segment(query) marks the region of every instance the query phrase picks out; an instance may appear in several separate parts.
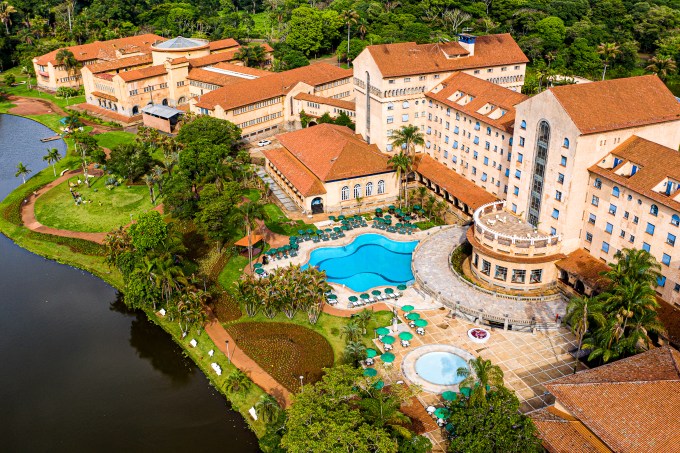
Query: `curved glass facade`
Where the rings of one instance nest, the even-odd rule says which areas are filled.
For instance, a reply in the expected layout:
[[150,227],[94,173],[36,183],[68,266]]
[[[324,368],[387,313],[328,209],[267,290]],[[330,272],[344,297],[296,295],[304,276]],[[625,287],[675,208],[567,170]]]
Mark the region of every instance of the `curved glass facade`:
[[538,225],[541,206],[541,201],[544,186],[550,136],[550,127],[547,121],[544,120],[539,123],[534,160],[534,165],[531,184],[531,194],[527,221],[535,227],[539,226]]

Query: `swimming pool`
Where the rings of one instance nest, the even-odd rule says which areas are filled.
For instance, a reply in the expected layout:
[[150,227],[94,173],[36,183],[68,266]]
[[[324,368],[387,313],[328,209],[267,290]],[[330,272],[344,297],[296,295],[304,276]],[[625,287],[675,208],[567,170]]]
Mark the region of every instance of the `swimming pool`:
[[378,234],[364,234],[359,236],[351,243],[345,246],[320,248],[313,251],[306,266],[316,266],[326,272],[327,280],[334,283],[343,284],[355,291],[362,292],[375,287],[413,283],[414,278],[411,268],[412,253],[419,241],[400,242],[392,240]]
[[465,378],[462,376],[458,376],[457,373],[458,368],[463,367],[468,368],[467,361],[454,353],[446,352],[430,352],[424,354],[416,360],[415,367],[416,373],[422,378],[431,383],[441,385],[451,385],[458,384]]

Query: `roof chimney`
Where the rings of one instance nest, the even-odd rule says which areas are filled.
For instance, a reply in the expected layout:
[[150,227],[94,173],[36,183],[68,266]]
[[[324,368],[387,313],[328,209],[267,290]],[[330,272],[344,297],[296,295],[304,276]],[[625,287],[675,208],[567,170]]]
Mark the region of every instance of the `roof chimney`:
[[474,56],[474,50],[476,37],[472,35],[463,33],[458,35],[459,37],[459,43],[465,50],[469,52],[469,56]]

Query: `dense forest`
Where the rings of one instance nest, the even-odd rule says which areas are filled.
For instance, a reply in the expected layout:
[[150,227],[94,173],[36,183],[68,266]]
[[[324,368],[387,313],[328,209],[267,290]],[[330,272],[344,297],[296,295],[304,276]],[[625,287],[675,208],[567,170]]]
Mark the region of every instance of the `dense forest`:
[[[355,57],[366,45],[401,41],[438,42],[450,40],[463,31],[478,34],[510,32],[532,61],[537,75],[527,83],[540,83],[543,74],[554,72],[600,78],[607,65],[606,77],[618,77],[654,71],[674,86],[677,76],[676,62],[680,56],[680,0],[484,0],[480,1],[462,0],[335,0],[331,2],[292,0],[189,0],[170,2],[159,0],[8,0],[0,2],[0,52],[3,67],[24,66],[31,71],[31,57],[66,45],[152,32],[168,37],[178,35],[214,39],[232,37],[241,41],[266,40],[275,47],[277,60],[293,59],[297,62],[310,58],[336,54],[340,61]],[[348,31],[351,39],[347,46]]]

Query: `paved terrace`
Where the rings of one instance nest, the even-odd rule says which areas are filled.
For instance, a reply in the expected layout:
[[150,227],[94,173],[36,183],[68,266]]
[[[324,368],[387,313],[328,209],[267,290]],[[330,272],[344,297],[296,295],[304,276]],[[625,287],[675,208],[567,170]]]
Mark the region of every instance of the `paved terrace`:
[[530,320],[534,316],[537,322],[553,322],[557,314],[563,316],[566,311],[566,302],[561,298],[553,300],[517,300],[485,293],[473,288],[454,273],[449,266],[451,252],[457,247],[464,242],[467,228],[461,227],[442,228],[423,241],[415,251],[413,259],[413,266],[417,279],[430,294],[436,295],[440,302],[453,309],[458,301],[461,307],[470,309],[499,317],[503,317],[507,314],[509,318]]
[[483,225],[494,231],[505,235],[532,238],[543,238],[547,235],[536,232],[533,226],[514,215],[505,211],[493,211],[479,216],[480,220]]

